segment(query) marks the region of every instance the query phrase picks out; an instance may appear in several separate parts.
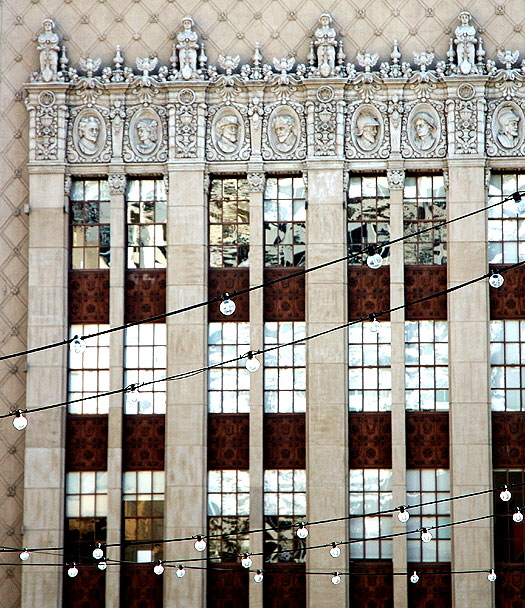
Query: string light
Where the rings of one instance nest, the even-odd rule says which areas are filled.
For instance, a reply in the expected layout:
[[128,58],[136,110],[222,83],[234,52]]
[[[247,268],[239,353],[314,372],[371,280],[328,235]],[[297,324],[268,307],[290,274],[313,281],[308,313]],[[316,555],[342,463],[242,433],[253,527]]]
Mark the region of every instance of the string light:
[[178,578],[182,578],[185,576],[186,572],[186,571],[183,565],[179,565],[176,570],[176,575]]
[[416,584],[419,580],[419,576],[418,576],[416,571],[414,571],[410,578],[410,582],[414,584]]
[[410,514],[408,510],[406,505],[402,505],[398,507],[399,511],[397,515],[398,519],[401,523],[407,523],[410,517]]
[[220,311],[223,315],[228,316],[232,315],[236,311],[236,306],[234,302],[230,298],[229,294],[225,293],[222,297],[222,300],[219,307]]
[[373,333],[377,333],[381,330],[381,325],[379,321],[377,320],[376,315],[372,313],[372,314],[369,315],[369,320],[370,322],[369,326],[369,330]]
[[488,581],[491,582],[495,582],[497,577],[496,573],[495,573],[494,569],[491,569],[487,577]]
[[70,349],[72,353],[76,355],[80,355],[84,353],[86,346],[85,341],[77,335],[76,334],[72,340],[71,339],[70,345]]
[[21,552],[19,556],[20,560],[25,561],[27,561],[28,560],[30,555],[28,551],[24,548],[22,552]]
[[308,530],[305,526],[305,522],[300,522],[296,534],[301,539],[305,539],[308,535]]
[[[497,202],[439,223],[427,228],[381,243],[382,247],[392,245],[464,219],[499,206],[513,199],[518,204],[521,200],[522,192],[517,192]],[[370,250],[370,246],[366,246],[360,251],[307,268],[282,277],[278,277],[264,283],[236,291],[234,295],[239,296],[264,287],[322,269],[343,261],[356,260],[364,253]],[[133,326],[153,322],[196,309],[217,302],[220,298],[216,297],[209,300],[156,315],[137,321],[91,333],[83,338],[91,338],[126,329]],[[0,356],[0,361],[22,356],[65,345],[72,343],[69,339],[56,342]],[[77,338],[81,341],[84,340],[76,335],[73,340]],[[521,212],[525,211],[525,203],[524,205]]]
[[254,579],[253,579],[255,583],[261,583],[263,580],[263,575],[261,570],[259,569],[258,568],[254,576]]
[[192,538],[196,538],[196,540],[194,544],[195,549],[200,552],[204,551],[206,548],[206,542],[203,537],[202,535],[196,535],[196,536]]
[[77,576],[79,571],[75,564],[76,563],[72,563],[70,567],[67,572],[68,576],[71,578],[73,578]]
[[497,270],[494,269],[489,279],[489,283],[491,287],[495,288],[499,288],[503,285],[504,281],[504,277],[500,274],[499,274]]
[[23,415],[21,410],[16,410],[15,414],[15,418],[13,419],[12,424],[15,429],[19,431],[23,430],[27,427],[28,423],[28,422],[27,418]]
[[253,373],[257,372],[260,367],[260,361],[254,356],[254,352],[253,351],[249,351],[246,355],[247,359],[245,364],[246,368],[249,372]]
[[341,549],[338,547],[338,543],[334,542],[332,542],[332,547],[331,545],[330,553],[331,557],[335,558],[339,557],[341,553]]
[[512,496],[510,490],[509,492],[508,487],[509,486],[505,485],[504,486],[503,492],[502,490],[500,494],[500,498],[503,502],[507,502],[510,501]]
[[375,248],[372,246],[368,249],[369,254],[366,261],[368,267],[375,270],[381,267],[383,262],[383,258]]
[[95,548],[92,553],[93,558],[99,560],[103,557],[104,554],[102,549],[101,548],[101,544],[99,543],[97,543]]
[[157,575],[162,575],[164,571],[164,567],[162,561],[159,560],[154,567],[154,573]]
[[514,522],[516,523],[520,523],[523,522],[524,517],[520,507],[517,507],[515,512],[512,517]]
[[422,528],[421,531],[421,538],[422,542],[427,543],[431,541],[432,539],[432,535],[428,528]]
[[334,572],[331,580],[332,584],[337,585],[341,582],[341,577],[339,572]]
[[252,566],[253,562],[248,553],[245,553],[242,558],[241,563],[242,567],[249,569]]
[[101,560],[97,565],[98,569],[102,571],[106,570],[107,566],[107,564],[105,560]]

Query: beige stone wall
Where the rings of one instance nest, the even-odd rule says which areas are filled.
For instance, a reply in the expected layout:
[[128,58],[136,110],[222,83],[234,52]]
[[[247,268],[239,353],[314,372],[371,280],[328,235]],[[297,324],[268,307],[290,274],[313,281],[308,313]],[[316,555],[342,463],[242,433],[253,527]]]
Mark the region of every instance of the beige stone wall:
[[[344,43],[347,61],[354,62],[358,50],[378,53],[382,61],[388,59],[393,39],[398,39],[404,60],[412,60],[414,51],[429,50],[445,60],[450,36],[457,24],[457,14],[463,6],[452,0],[435,3],[412,0],[346,1],[323,3],[312,0],[209,0],[3,0],[0,4],[1,33],[0,128],[0,299],[0,355],[16,352],[27,346],[28,217],[26,212],[33,202],[28,199],[28,116],[23,101],[23,85],[38,66],[36,38],[44,18],[51,17],[56,21],[57,31],[67,46],[71,65],[77,65],[80,56],[101,57],[105,65],[112,59],[116,45],[120,44],[128,65],[134,64],[136,56],[158,55],[161,63],[169,64],[174,32],[185,14],[191,15],[205,44],[210,63],[214,64],[219,53],[239,54],[243,62],[249,61],[255,42],[260,42],[265,61],[295,53],[299,62],[305,62],[311,33],[322,9],[330,11]],[[8,421],[2,421],[4,430],[0,438],[0,545],[19,546],[23,544],[22,523],[24,435],[13,430]],[[485,0],[471,5],[471,10],[478,32],[482,32],[488,57],[494,57],[497,47],[524,50],[522,25],[522,0]],[[25,357],[0,362],[0,414],[25,405]],[[3,608],[20,606],[20,570],[18,566],[0,568],[0,594]],[[30,402],[28,407],[44,404]]]

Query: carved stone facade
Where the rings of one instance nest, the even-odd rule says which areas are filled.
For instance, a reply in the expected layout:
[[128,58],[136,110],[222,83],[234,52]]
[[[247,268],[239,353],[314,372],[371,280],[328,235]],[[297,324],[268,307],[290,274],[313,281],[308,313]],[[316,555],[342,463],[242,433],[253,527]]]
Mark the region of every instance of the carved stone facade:
[[[393,208],[401,209],[405,175],[425,171],[445,175],[450,216],[482,206],[485,171],[521,170],[525,151],[525,74],[521,11],[493,0],[471,5],[469,13],[450,0],[429,7],[420,0],[409,0],[399,9],[386,0],[336,2],[327,14],[312,0],[292,10],[286,0],[226,4],[203,2],[193,8],[180,0],[113,2],[106,0],[34,0],[25,7],[15,0],[2,1],[2,136],[0,252],[2,355],[65,338],[68,323],[127,323],[286,276],[292,269],[208,269],[206,259],[206,195],[211,175],[248,176],[251,211],[256,218],[269,175],[303,175],[308,188],[308,265],[346,255],[344,193],[350,174],[387,175]],[[492,452],[486,373],[485,343],[477,335],[466,341],[456,328],[472,318],[488,326],[487,293],[473,303],[467,295],[432,300],[406,309],[407,320],[451,320],[451,412],[431,422],[405,418],[401,354],[395,352],[394,411],[347,415],[347,356],[336,353],[343,331],[308,347],[308,412],[275,419],[261,417],[262,387],[254,380],[252,412],[238,420],[209,420],[203,408],[207,386],[197,378],[179,380],[168,388],[168,412],[162,424],[123,422],[120,401],[113,399],[108,420],[65,421],[64,410],[35,414],[24,437],[10,428],[0,445],[0,546],[61,545],[64,497],[63,470],[101,470],[106,459],[111,480],[109,540],[119,544],[121,450],[133,470],[166,468],[166,537],[185,537],[206,527],[205,488],[208,463],[250,469],[252,485],[251,527],[262,526],[262,465],[308,468],[308,519],[348,516],[348,467],[393,468],[400,505],[407,463],[405,441],[415,441],[407,460],[416,467],[446,467],[449,452],[455,494],[488,485]],[[262,347],[262,321],[307,321],[308,333],[420,298],[462,280],[484,264],[484,219],[473,232],[453,234],[448,267],[403,268],[402,259],[375,272],[359,266],[292,277],[237,298],[233,321],[250,321],[252,348]],[[207,582],[226,606],[230,581],[245,604],[257,608],[278,600],[298,607],[360,604],[384,580],[377,602],[402,608],[428,600],[444,606],[494,606],[494,594],[466,575],[450,581],[450,565],[429,565],[420,586],[408,587],[401,573],[408,567],[398,538],[393,563],[355,569],[356,587],[349,576],[336,588],[327,576],[305,576],[304,570],[330,572],[334,562],[309,552],[307,565],[281,564],[253,591],[252,575],[211,572]],[[125,271],[125,244],[109,270],[67,272],[67,213],[72,179],[108,178],[112,214],[118,214],[130,178],[163,176],[169,196],[170,268]],[[86,589],[75,595],[75,578],[64,584],[54,569],[1,566],[0,592],[7,608],[36,606],[43,596],[56,607],[61,601],[105,605],[206,605],[205,575],[196,567],[180,582],[167,567],[164,577],[152,577],[150,565],[126,565],[108,570],[105,586],[98,575],[86,570]],[[5,360],[5,381],[0,388],[4,411],[65,400],[66,357],[57,351]],[[225,321],[216,308],[195,310],[181,321],[170,317],[170,373],[206,366],[206,321]],[[522,466],[521,452],[511,447],[522,436],[523,422],[502,414],[493,418],[494,466]],[[506,274],[507,292],[490,292],[492,318],[524,318],[520,272]],[[490,525],[478,535],[454,531],[453,571],[471,567],[461,547],[472,546],[472,556],[491,556]],[[112,334],[112,387],[121,386],[123,365],[117,334]],[[513,601],[520,578],[509,574],[498,579],[497,597]],[[260,260],[263,237],[258,233],[249,254]],[[391,315],[399,342],[403,317]],[[334,538],[347,538],[347,527],[331,528]],[[195,557],[192,549],[182,555],[170,553],[172,560]],[[483,512],[469,504],[465,518]],[[311,529],[312,544],[326,540]],[[347,553],[340,571],[350,571]],[[475,251],[465,261],[462,247]],[[211,429],[221,441],[212,447]]]

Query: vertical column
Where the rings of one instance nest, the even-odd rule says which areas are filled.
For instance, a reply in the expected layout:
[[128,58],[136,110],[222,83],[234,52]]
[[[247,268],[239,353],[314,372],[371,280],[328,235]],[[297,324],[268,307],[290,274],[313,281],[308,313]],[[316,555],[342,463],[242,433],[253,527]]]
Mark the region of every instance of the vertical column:
[[[108,178],[111,201],[110,231],[111,249],[110,282],[110,327],[121,326],[124,322],[124,295],[126,250],[125,235],[125,196],[126,177],[120,173],[111,173]],[[107,519],[107,544],[121,543],[122,539],[121,525],[122,503],[122,449],[123,395],[119,393],[110,397],[108,423],[108,496]],[[117,390],[123,387],[123,365],[124,331],[110,333],[110,390]],[[120,565],[115,565],[106,570],[106,608],[118,608],[120,601]],[[108,559],[121,560],[120,546],[107,548]]]
[[[314,521],[348,516],[348,470],[347,343],[346,332],[342,330],[309,341],[307,345],[307,520]],[[319,163],[308,166],[307,267],[310,267],[346,255],[346,219],[344,215],[343,172],[342,163]],[[343,262],[306,275],[306,314],[308,335],[345,323],[347,319],[346,287],[347,265]],[[329,576],[307,576],[307,602],[311,608],[347,605],[347,576],[339,587],[334,587]],[[307,571],[328,572],[338,570],[346,572],[348,568],[348,545],[342,545],[340,557],[335,560],[329,555],[328,548],[307,551]],[[309,527],[308,546],[348,539],[347,520]]]
[[[167,382],[166,441],[165,469],[166,473],[165,515],[165,537],[170,538],[189,537],[196,534],[206,534],[206,493],[207,481],[206,448],[207,415],[206,400],[207,375],[202,373],[193,377]],[[186,163],[180,162],[169,166],[168,225],[167,311],[169,311],[207,300],[207,209],[204,188],[204,164],[196,162]],[[204,367],[207,362],[207,307],[200,308],[167,318],[168,342],[168,376]],[[177,579],[173,568],[167,568],[164,574],[164,602],[166,606],[191,606],[197,608],[205,605],[205,570],[193,570],[182,580]],[[200,554],[195,551],[191,541],[166,544],[165,559],[184,563],[185,559],[205,558],[205,553]]]
[[[405,314],[403,309],[391,313],[391,362],[392,384],[392,410],[391,414],[392,430],[392,469],[393,501],[394,507],[406,503],[406,445],[405,426],[406,416],[405,411],[404,326]],[[390,195],[390,239],[395,240],[403,235],[403,203],[404,169],[392,168],[388,172]],[[403,247],[402,242],[392,246],[390,250],[390,295],[391,309],[404,304],[404,270]],[[406,535],[393,539],[393,572],[406,572],[407,554]],[[396,608],[407,607],[407,582],[405,577],[394,575],[394,601]],[[393,534],[406,532],[406,524],[402,524],[394,514],[393,519]]]
[[[260,356],[261,368],[258,373],[251,374],[250,379],[250,528],[261,530],[264,526],[263,497],[263,379],[262,356]],[[250,190],[250,252],[249,256],[250,272],[250,286],[261,285],[264,281],[264,245],[263,222],[263,196],[265,181],[262,171],[247,173]],[[264,342],[263,321],[263,288],[250,292],[250,333],[251,349],[256,350],[263,347]],[[253,583],[253,574],[250,574],[249,588],[250,592],[250,608],[263,608],[263,585]],[[250,552],[263,553],[263,533],[250,534]],[[262,556],[253,556],[253,568],[262,570],[264,565]]]
[[[490,396],[489,392],[488,281],[481,281],[449,295],[448,304],[449,325],[450,427],[451,496],[492,488]],[[486,217],[483,212],[449,226],[448,283],[453,286],[487,272]],[[452,527],[452,571],[490,569],[493,556],[491,518],[485,520]],[[448,210],[450,219],[486,205],[485,170],[479,160],[461,160],[449,163],[449,191]],[[486,581],[485,575],[454,575],[452,581],[453,605],[457,607],[468,605],[488,607],[493,605],[493,585],[480,584],[481,576]],[[490,514],[492,510],[492,493],[451,502],[451,518],[453,522]]]
[[[64,211],[64,168],[48,167],[30,172],[29,181],[31,213],[29,217],[28,348],[62,340],[66,337],[67,309],[67,215]],[[28,416],[29,423],[25,431],[24,494],[24,545],[28,547],[63,547],[64,504],[65,408],[56,408]],[[27,406],[32,407],[64,401],[66,397],[66,346],[28,355],[27,370]],[[37,606],[44,608],[57,608],[61,606],[63,570],[56,567],[57,555],[52,553],[42,553],[29,558],[49,566],[23,568],[22,605],[26,608]]]

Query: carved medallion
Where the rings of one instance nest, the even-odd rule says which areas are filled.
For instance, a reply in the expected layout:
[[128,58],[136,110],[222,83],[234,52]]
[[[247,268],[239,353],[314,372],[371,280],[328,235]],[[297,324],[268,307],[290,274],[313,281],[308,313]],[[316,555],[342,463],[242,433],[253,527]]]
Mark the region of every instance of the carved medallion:
[[445,123],[444,107],[442,103],[438,102],[432,104],[428,102],[417,103],[407,105],[407,114],[403,118],[403,138],[402,153],[403,157],[440,157],[444,156],[446,152]]
[[216,112],[211,124],[211,139],[214,147],[218,153],[227,157],[237,155],[244,140],[245,128],[243,119],[237,109],[231,106],[227,106]]
[[351,126],[352,139],[356,146],[365,153],[372,153],[377,149],[383,138],[383,122],[378,110],[374,106],[366,104],[361,106],[353,115]]
[[129,140],[132,148],[136,155],[144,157],[151,157],[156,153],[162,141],[163,132],[162,123],[158,114],[151,108],[145,108],[134,114],[130,122],[129,131]]
[[298,144],[300,128],[299,118],[295,110],[288,106],[279,106],[272,111],[268,121],[268,139],[271,147],[276,154],[290,154],[294,151]]
[[103,108],[98,109],[93,107],[79,109],[76,113],[72,112],[72,122],[70,122],[70,131],[68,137],[68,153],[67,158],[69,162],[105,162],[109,161],[111,157],[110,144],[111,137],[107,127],[106,118],[109,113],[107,109]]
[[490,123],[490,136],[492,146],[490,145],[487,153],[501,155],[513,155],[517,153],[523,142],[524,136],[524,114],[522,109],[517,103],[510,101],[506,101],[494,107]]

